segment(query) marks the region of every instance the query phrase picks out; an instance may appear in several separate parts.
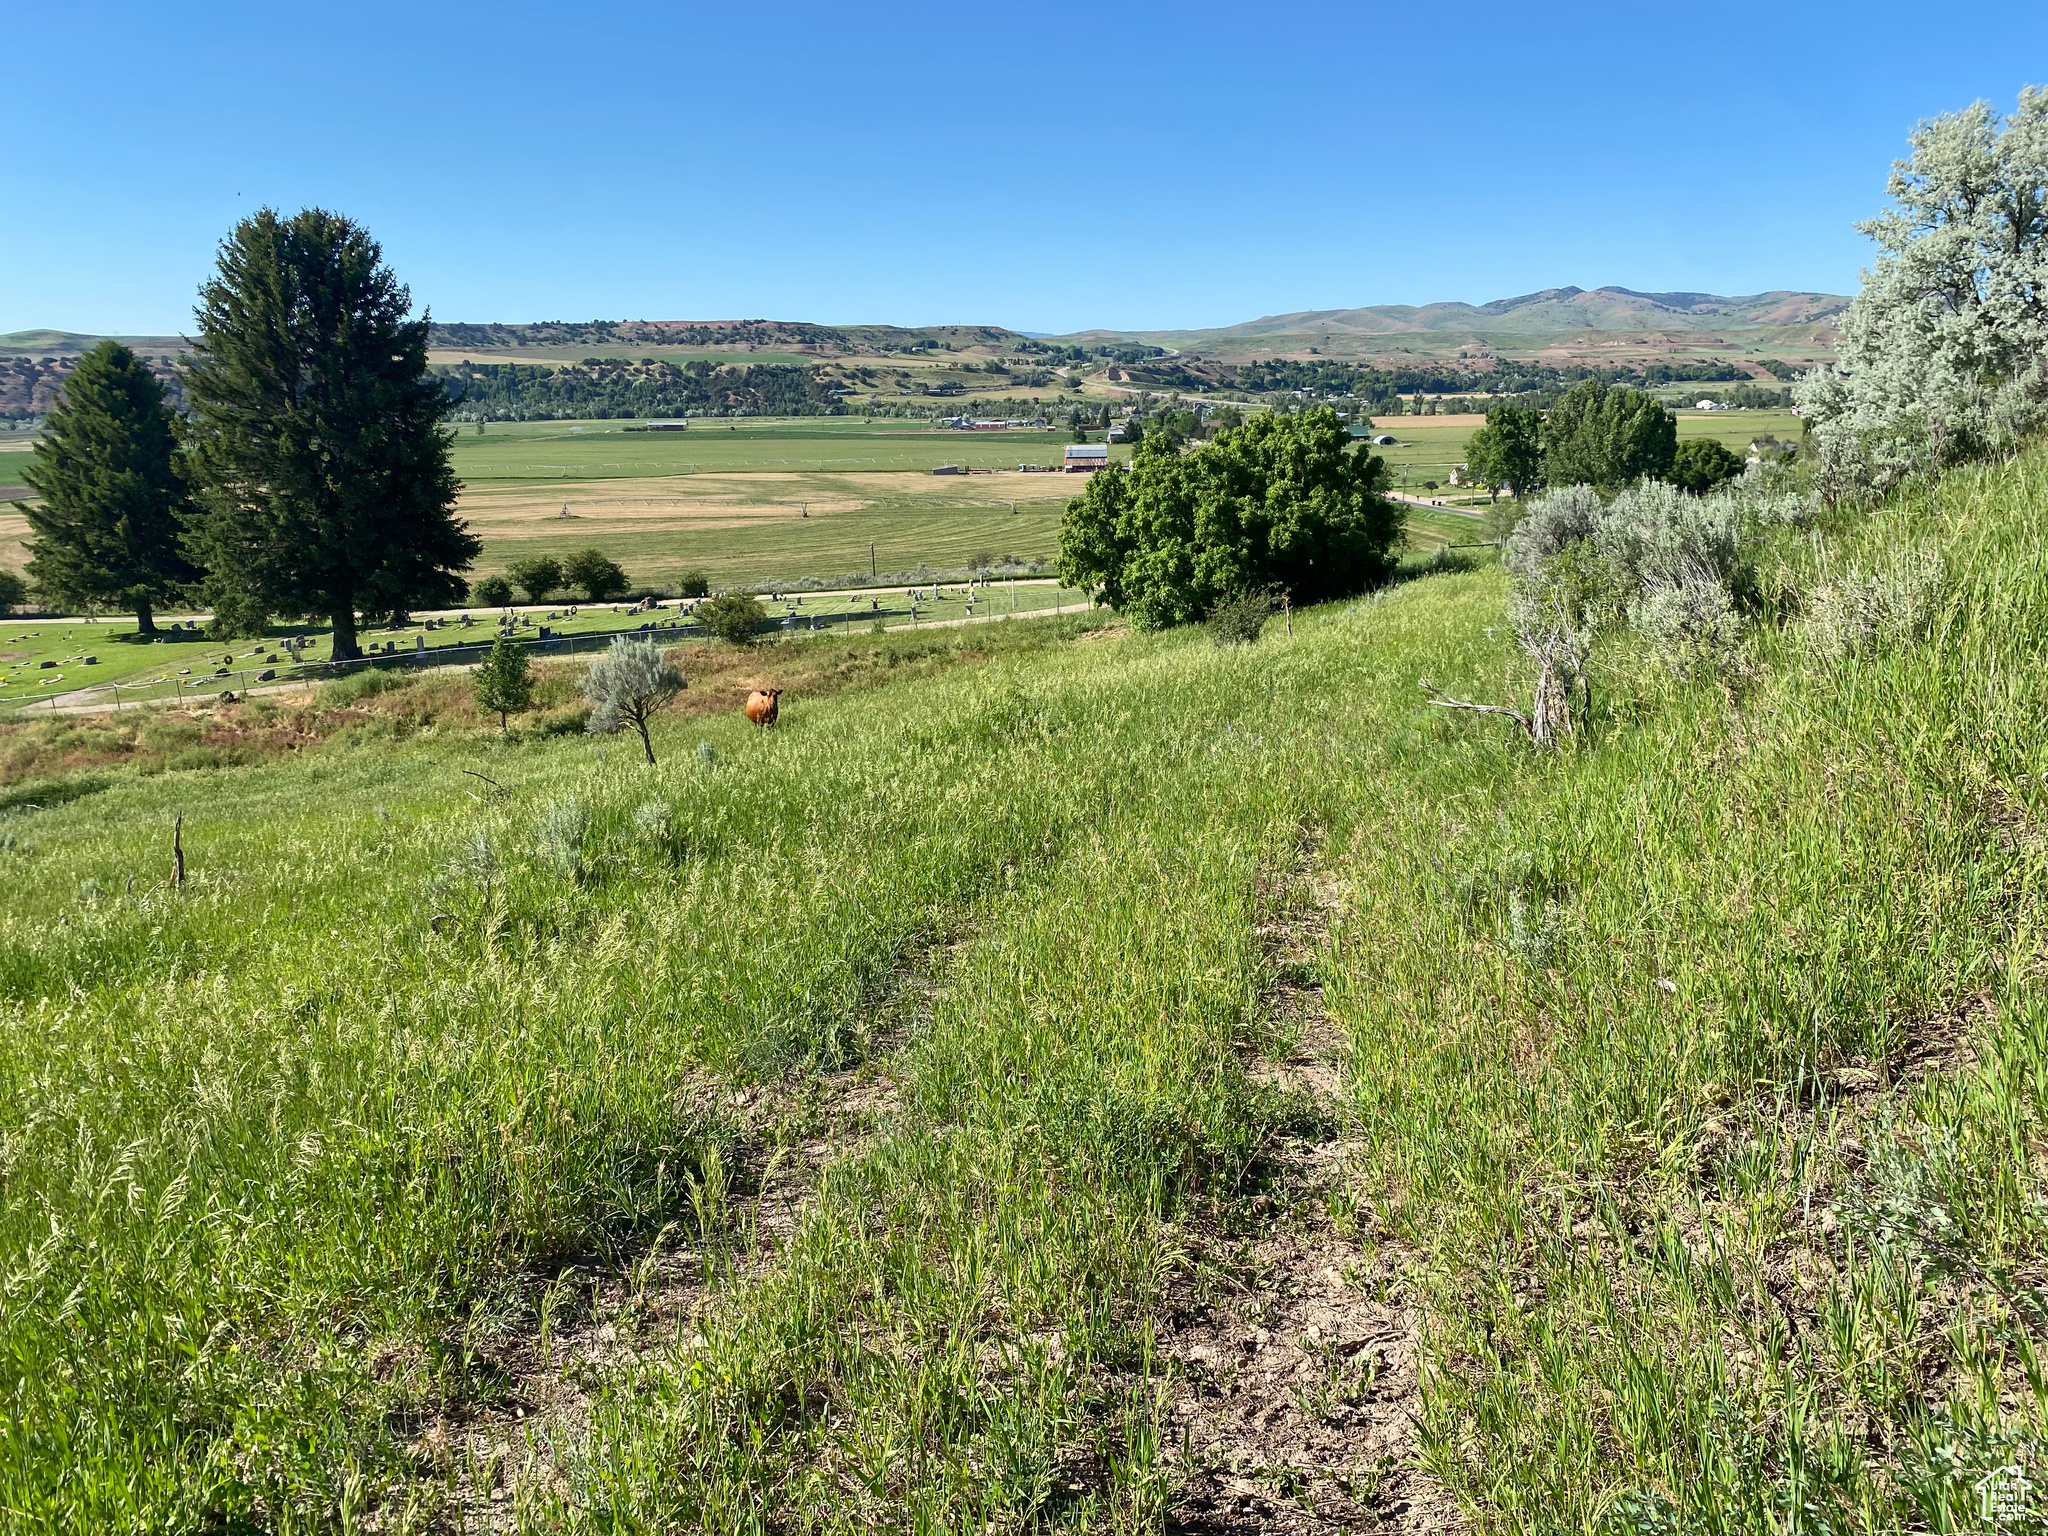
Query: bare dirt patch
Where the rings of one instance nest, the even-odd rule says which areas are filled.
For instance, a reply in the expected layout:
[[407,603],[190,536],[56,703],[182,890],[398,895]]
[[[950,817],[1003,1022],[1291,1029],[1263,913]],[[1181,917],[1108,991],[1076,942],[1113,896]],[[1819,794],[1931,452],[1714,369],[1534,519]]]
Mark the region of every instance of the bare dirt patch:
[[1272,968],[1263,1007],[1274,1036],[1290,1044],[1280,1059],[1260,1058],[1250,1068],[1253,1077],[1309,1103],[1337,1134],[1291,1142],[1277,1150],[1271,1226],[1249,1241],[1213,1236],[1192,1240],[1189,1285],[1161,1346],[1174,1364],[1175,1395],[1169,1422],[1182,1477],[1169,1528],[1214,1536],[1226,1533],[1451,1532],[1466,1528],[1448,1494],[1417,1467],[1412,1421],[1419,1403],[1419,1315],[1403,1300],[1397,1262],[1368,1246],[1354,1226],[1331,1214],[1347,1161],[1359,1147],[1344,1110],[1347,1042],[1325,1007],[1315,961],[1340,893],[1314,872],[1317,840],[1304,834],[1292,868],[1277,872],[1262,885],[1259,936]]

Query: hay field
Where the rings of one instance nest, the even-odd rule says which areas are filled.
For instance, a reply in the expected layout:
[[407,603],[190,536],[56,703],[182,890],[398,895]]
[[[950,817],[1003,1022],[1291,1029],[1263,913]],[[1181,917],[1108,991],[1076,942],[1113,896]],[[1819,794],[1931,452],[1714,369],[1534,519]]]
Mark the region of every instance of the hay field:
[[1061,475],[934,476],[900,471],[856,474],[781,471],[547,482],[485,482],[466,486],[460,508],[484,543],[478,573],[501,570],[509,561],[595,545],[620,562],[635,582],[666,583],[687,569],[702,568],[717,582],[787,580],[861,572],[958,568],[982,556],[1030,561],[1052,555],[1065,502],[1081,488],[1080,477]]

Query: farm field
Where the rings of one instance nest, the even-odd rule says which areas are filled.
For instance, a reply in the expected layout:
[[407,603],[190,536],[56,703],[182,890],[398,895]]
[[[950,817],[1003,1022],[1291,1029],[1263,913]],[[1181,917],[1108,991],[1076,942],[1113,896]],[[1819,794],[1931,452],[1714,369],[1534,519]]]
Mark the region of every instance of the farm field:
[[[628,433],[612,422],[493,423],[482,436],[466,430],[456,438],[456,467],[465,485],[461,510],[485,544],[477,576],[539,553],[560,556],[594,544],[622,564],[637,584],[669,585],[687,570],[702,569],[717,583],[796,582],[803,579],[964,569],[976,560],[1050,561],[1065,501],[1080,490],[1080,477],[1016,473],[1018,463],[1057,464],[1068,437],[1064,432],[954,432],[906,422],[852,418],[799,418],[693,426],[686,434]],[[1377,450],[1416,495],[1428,479],[1444,481],[1482,417],[1380,417],[1379,428],[1402,438],[1401,446]],[[1712,436],[1739,450],[1764,431],[1795,439],[1800,423],[1788,412],[1679,413],[1680,436]],[[1411,508],[1411,533],[1418,545],[1473,537],[1467,526]],[[26,522],[0,507],[0,563],[19,569],[25,558]],[[19,483],[25,456],[0,445],[0,486]],[[932,467],[946,463],[998,473],[933,477]],[[1112,456],[1126,461],[1130,450],[1113,445]]]
[[[635,581],[661,586],[694,567],[721,583],[786,582],[870,571],[870,541],[880,573],[965,569],[976,558],[1050,559],[1064,502],[1079,491],[1080,476],[1015,473],[1018,463],[1059,464],[1066,434],[937,431],[921,424],[840,418],[802,418],[789,421],[753,421],[674,434],[626,433],[610,422],[492,424],[485,434],[459,433],[454,463],[466,486],[461,509],[486,544],[475,574],[494,572],[513,559],[598,545],[623,564]],[[18,570],[25,559],[26,521],[0,507],[0,563]],[[943,464],[1008,470],[996,475],[931,476],[930,469]],[[0,452],[0,484],[24,457]]]
[[[795,581],[802,578],[963,568],[978,558],[1026,562],[1051,558],[1065,501],[1080,490],[1079,476],[1016,473],[1018,463],[1059,464],[1066,436],[1049,432],[956,432],[899,422],[864,423],[855,417],[693,426],[686,434],[624,433],[611,423],[526,424],[458,437],[456,466],[466,485],[461,509],[485,543],[480,572],[538,553],[560,554],[595,543],[623,564],[635,580],[659,584],[697,567],[719,582]],[[990,475],[933,476],[929,471],[943,464],[1008,471]]]
[[[0,1506],[17,1529],[955,1530],[1228,1528],[1753,1531],[1813,1509],[1838,1533],[1973,1528],[1976,1481],[2048,1433],[2034,1286],[2048,1248],[2030,1166],[2048,1134],[2048,1022],[2034,972],[2044,909],[2048,453],[1955,471],[1765,551],[1785,589],[1938,548],[1945,585],[1926,637],[1824,662],[1795,620],[1759,629],[1739,683],[1675,679],[1621,636],[1605,644],[1582,736],[1539,756],[1503,722],[1429,708],[1416,679],[1485,700],[1527,687],[1499,571],[1482,561],[1297,615],[1250,647],[1055,620],[939,636],[799,638],[784,654],[837,681],[756,731],[729,705],[656,723],[657,765],[562,725],[501,736],[431,678],[355,704],[346,730],[247,708],[295,749],[233,767],[63,770],[7,812],[0,897]],[[173,819],[182,818],[185,884],[168,883]]]

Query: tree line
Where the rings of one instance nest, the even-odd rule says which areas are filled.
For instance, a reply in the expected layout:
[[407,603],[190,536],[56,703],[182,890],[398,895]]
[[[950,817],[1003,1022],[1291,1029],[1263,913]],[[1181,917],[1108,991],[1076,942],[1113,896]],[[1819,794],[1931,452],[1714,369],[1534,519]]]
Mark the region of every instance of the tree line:
[[1476,483],[1521,497],[1541,486],[1587,485],[1608,492],[1646,480],[1667,483],[1697,495],[1743,472],[1744,460],[1712,438],[1677,442],[1676,419],[1654,396],[1589,378],[1574,385],[1548,413],[1518,403],[1496,406],[1466,445],[1467,465]]
[[1487,369],[1466,369],[1449,366],[1393,368],[1325,360],[1267,359],[1237,365],[1235,372],[1237,386],[1250,392],[1305,391],[1340,394],[1376,402],[1412,394],[1513,395],[1564,390],[1584,380],[1644,386],[1683,382],[1740,382],[1751,377],[1740,365],[1723,361],[1621,365],[1605,368],[1500,362]]
[[434,369],[447,394],[450,410],[464,417],[503,420],[630,419],[667,415],[810,416],[844,414],[845,406],[828,379],[808,365],[766,365],[722,366],[702,359],[685,363],[588,359],[579,364],[560,366],[462,363]]
[[479,542],[456,515],[447,392],[427,367],[428,318],[410,319],[411,298],[366,230],[337,214],[310,208],[288,219],[267,208],[239,224],[222,244],[216,270],[201,291],[193,350],[180,369],[186,409],[174,411],[161,380],[126,346],[107,340],[79,360],[25,475],[41,498],[25,510],[31,526],[29,575],[52,602],[131,608],[143,637],[155,635],[154,608],[195,596],[212,607],[216,635],[261,634],[274,614],[315,614],[331,623],[335,660],[359,657],[358,624],[463,599]]

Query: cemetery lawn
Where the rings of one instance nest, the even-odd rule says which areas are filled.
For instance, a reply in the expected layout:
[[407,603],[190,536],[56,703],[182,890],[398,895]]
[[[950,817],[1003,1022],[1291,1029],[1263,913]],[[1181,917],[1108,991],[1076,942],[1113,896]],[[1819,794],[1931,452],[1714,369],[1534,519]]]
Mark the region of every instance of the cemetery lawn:
[[844,689],[790,694],[772,731],[723,711],[661,717],[651,767],[630,739],[479,731],[422,709],[310,750],[215,770],[106,771],[75,797],[7,811],[0,848],[0,1509],[9,1530],[1148,1531],[1238,1520],[1481,1532],[1972,1529],[1975,1480],[2046,1440],[2048,1014],[2039,980],[2048,851],[2048,451],[1963,471],[1773,548],[1788,583],[1937,546],[1947,591],[1927,638],[1824,664],[1790,623],[1764,626],[1739,677],[1675,680],[1621,636],[1602,646],[1587,730],[1561,753],[1534,754],[1507,722],[1429,708],[1417,683],[1502,702],[1529,686],[1491,564],[1418,575],[1368,599],[1301,612],[1250,647],[1062,621],[997,627],[976,665],[878,661],[884,642],[801,641],[858,669]]
[[[196,693],[276,686],[259,680],[261,670],[274,670],[284,682],[298,677],[281,642],[299,636],[310,642],[301,654],[311,663],[331,660],[331,634],[321,625],[273,624],[267,639],[137,641],[133,620],[0,622],[0,716],[41,705],[111,707],[111,695],[92,691],[120,682],[124,703],[190,698]],[[830,627],[913,624],[967,618],[968,588],[957,582],[920,586],[924,599],[914,605],[902,587],[852,596],[792,593],[785,602],[762,601],[773,620],[791,617],[805,627],[813,615]],[[475,647],[491,643],[499,610],[475,609],[466,628],[458,615],[433,621],[424,613],[409,625],[361,632],[363,649],[392,647],[395,665],[416,657],[475,660]],[[631,613],[625,603],[547,609],[522,605],[520,635],[532,640],[544,624],[554,634],[589,640],[679,623],[679,605],[672,599],[652,613]],[[1085,595],[1043,579],[999,583],[974,593],[974,618],[1013,613],[1021,617],[1086,601]]]

